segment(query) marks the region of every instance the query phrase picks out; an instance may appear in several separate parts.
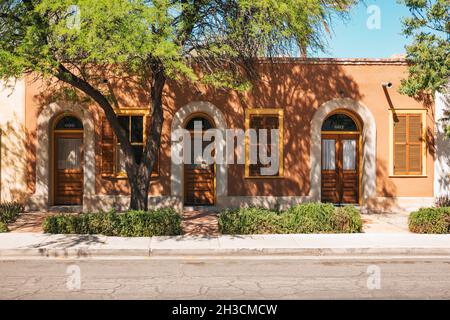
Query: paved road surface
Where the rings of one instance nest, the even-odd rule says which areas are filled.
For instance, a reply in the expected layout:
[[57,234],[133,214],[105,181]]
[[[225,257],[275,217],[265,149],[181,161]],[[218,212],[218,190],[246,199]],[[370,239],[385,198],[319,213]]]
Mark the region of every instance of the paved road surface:
[[298,299],[407,298],[438,298],[450,299],[450,259],[402,258],[393,259],[388,257],[337,259],[329,258],[244,257],[213,257],[215,258],[132,259],[96,260],[92,259],[76,260],[54,259],[16,260],[0,260],[0,299],[215,299]]

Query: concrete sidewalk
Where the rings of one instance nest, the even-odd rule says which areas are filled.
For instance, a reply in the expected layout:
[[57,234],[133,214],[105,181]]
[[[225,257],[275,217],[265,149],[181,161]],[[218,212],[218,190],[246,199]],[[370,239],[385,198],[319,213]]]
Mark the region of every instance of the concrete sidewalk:
[[41,257],[74,258],[130,257],[143,258],[161,257],[230,256],[263,256],[272,255],[295,256],[335,256],[382,255],[435,256],[450,257],[450,235],[386,234],[354,234],[270,235],[236,236],[197,237],[190,236],[135,238],[126,238],[89,235],[55,235],[32,233],[5,233],[0,235],[0,259],[11,258],[37,258]]

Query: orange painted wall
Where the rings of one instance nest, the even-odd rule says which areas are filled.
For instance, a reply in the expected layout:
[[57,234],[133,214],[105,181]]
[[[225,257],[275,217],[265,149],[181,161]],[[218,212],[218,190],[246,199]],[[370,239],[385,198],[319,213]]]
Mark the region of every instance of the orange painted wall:
[[[152,195],[170,195],[170,136],[171,118],[178,109],[193,101],[209,101],[223,112],[229,128],[244,128],[244,109],[249,108],[283,108],[285,113],[284,120],[284,161],[285,175],[283,179],[244,179],[244,165],[229,165],[229,196],[257,195],[288,196],[307,196],[310,188],[309,176],[310,172],[310,122],[316,110],[324,103],[332,99],[342,97],[352,98],[367,106],[375,117],[377,128],[377,194],[381,197],[433,197],[433,147],[432,134],[429,134],[427,165],[427,176],[419,178],[389,178],[389,102],[381,85],[382,82],[391,81],[395,86],[388,91],[393,105],[397,108],[427,108],[427,132],[434,132],[433,118],[434,112],[433,107],[405,96],[400,95],[397,91],[401,79],[406,76],[406,65],[398,62],[352,61],[318,62],[317,63],[291,62],[258,65],[258,71],[261,77],[250,92],[240,93],[224,90],[215,90],[187,83],[179,84],[169,81],[165,89],[164,99],[165,117],[160,158],[160,176],[152,181],[151,191]],[[34,168],[36,119],[40,109],[46,99],[42,98],[43,88],[41,84],[28,82],[26,97],[26,124],[29,137],[29,166],[28,183],[30,192],[34,191]],[[101,159],[99,153],[96,157],[96,191],[100,194],[128,194],[127,180],[103,179],[100,174]],[[127,83],[115,83],[114,87],[121,107],[144,107],[149,104],[145,95],[138,91],[130,89]],[[96,150],[100,150],[100,125],[98,109],[94,104],[89,105],[96,117]],[[53,93],[47,91],[46,96],[51,97]]]

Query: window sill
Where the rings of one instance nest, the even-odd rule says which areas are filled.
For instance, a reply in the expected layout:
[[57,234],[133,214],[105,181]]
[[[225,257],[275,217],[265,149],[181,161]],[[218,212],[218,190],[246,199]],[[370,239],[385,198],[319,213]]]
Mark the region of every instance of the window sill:
[[284,176],[245,176],[244,179],[249,180],[253,180],[253,179],[257,180],[270,179],[284,179]]
[[[117,180],[126,180],[128,179],[127,175],[117,174],[119,175],[102,175],[103,180],[104,179]],[[161,176],[158,174],[153,174],[152,173],[151,178],[157,178]]]
[[389,178],[428,178],[428,175],[389,175]]

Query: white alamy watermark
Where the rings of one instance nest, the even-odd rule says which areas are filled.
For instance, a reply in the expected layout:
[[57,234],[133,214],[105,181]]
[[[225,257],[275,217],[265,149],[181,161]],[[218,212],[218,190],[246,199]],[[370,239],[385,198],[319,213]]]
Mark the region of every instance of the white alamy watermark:
[[371,290],[380,290],[381,288],[381,269],[379,266],[375,265],[369,265],[365,273],[369,275],[368,276],[366,284],[368,289]]
[[202,125],[201,121],[194,121],[194,131],[183,129],[178,129],[173,131],[171,136],[172,144],[172,161],[176,164],[190,164],[201,165],[224,164],[244,164],[247,156],[248,163],[251,165],[260,165],[260,175],[265,176],[271,176],[277,174],[279,167],[279,152],[280,134],[279,129],[249,129],[245,131],[241,129],[224,129],[226,130],[214,129],[202,130]]
[[66,23],[66,27],[69,29],[74,29],[79,30],[81,27],[81,10],[79,6],[77,5],[70,5],[67,10],[66,15],[67,13]]
[[66,282],[66,286],[69,291],[77,291],[81,290],[81,270],[79,266],[74,264],[69,266],[68,266],[66,270],[67,277]]
[[381,28],[381,8],[377,5],[369,5],[367,9],[367,13],[369,16],[367,20],[366,25],[369,30],[380,30]]

